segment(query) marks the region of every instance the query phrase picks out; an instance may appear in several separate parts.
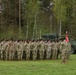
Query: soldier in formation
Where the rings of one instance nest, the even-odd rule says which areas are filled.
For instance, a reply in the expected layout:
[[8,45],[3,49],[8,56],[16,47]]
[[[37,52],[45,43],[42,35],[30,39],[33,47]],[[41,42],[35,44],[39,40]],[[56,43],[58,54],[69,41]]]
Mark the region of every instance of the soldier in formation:
[[49,59],[58,59],[59,54],[60,52],[60,57],[61,57],[63,62],[66,62],[67,59],[69,59],[71,47],[71,45],[68,41],[67,45],[64,41],[62,42],[54,41],[46,40],[48,41],[40,40],[31,40],[33,41],[29,40],[2,40],[0,43],[0,59],[3,60],[21,60],[25,59],[26,60],[30,60],[31,57],[33,61],[34,60],[37,60],[38,57],[40,60]]
[[71,49],[71,45],[70,42],[66,42],[65,38],[61,43],[60,45],[60,49],[61,55],[62,63],[66,63],[68,61],[70,54]]
[[52,54],[51,44],[52,44],[50,40],[46,43],[45,44],[46,55],[46,59],[50,59],[50,58]]

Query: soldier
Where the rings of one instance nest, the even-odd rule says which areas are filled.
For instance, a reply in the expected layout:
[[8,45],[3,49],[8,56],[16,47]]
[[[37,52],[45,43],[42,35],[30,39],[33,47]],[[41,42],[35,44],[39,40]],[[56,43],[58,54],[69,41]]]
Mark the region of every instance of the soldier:
[[17,48],[18,40],[14,40],[14,47],[15,45],[14,49],[15,47],[14,52],[14,60],[17,60],[18,56],[17,55],[18,46]]
[[60,39],[59,44],[59,50],[60,58],[61,60],[61,56],[62,48],[61,50],[62,46],[62,41]]
[[6,41],[4,39],[0,44],[0,56],[2,60],[4,58],[5,46]]
[[67,42],[67,58],[68,60],[70,56],[71,46],[70,42]]
[[53,40],[51,44],[52,55],[52,59],[55,59],[55,42]]
[[36,40],[37,48],[37,59],[40,59],[39,48],[40,50],[40,40],[38,39]]
[[33,55],[33,60],[36,60],[37,56],[37,48],[38,46],[37,41],[34,41],[33,44],[33,53],[32,51]]
[[29,42],[30,46],[30,60],[33,59],[33,55],[34,45],[34,40],[30,40]]
[[23,59],[26,59],[26,55],[27,47],[27,41],[25,39],[24,44],[23,50],[24,52],[24,56],[25,58]]
[[6,43],[5,46],[6,44],[5,53],[5,60],[8,60],[9,58],[9,41],[8,39]]
[[30,47],[31,41],[27,41],[27,45],[26,52],[26,60],[29,60],[30,58]]
[[10,40],[8,44],[9,52],[9,60],[13,60],[14,59],[15,51],[15,45],[13,41],[14,40]]
[[0,46],[0,58],[3,59],[3,45],[1,41]]
[[39,44],[39,49],[40,59],[43,59],[44,57],[45,45],[44,41],[42,39]]
[[58,59],[59,51],[58,52],[59,48],[59,44],[56,40],[55,42],[55,46],[54,53],[54,59]]
[[17,46],[17,52],[18,60],[22,60],[23,54],[23,42],[20,40],[19,39]]
[[61,50],[62,48],[61,53],[62,63],[66,63],[67,61],[68,56],[67,51],[68,46],[67,48],[68,43],[64,40],[61,44],[62,45]]
[[46,58],[49,59],[50,59],[51,53],[51,44],[50,39],[46,44]]

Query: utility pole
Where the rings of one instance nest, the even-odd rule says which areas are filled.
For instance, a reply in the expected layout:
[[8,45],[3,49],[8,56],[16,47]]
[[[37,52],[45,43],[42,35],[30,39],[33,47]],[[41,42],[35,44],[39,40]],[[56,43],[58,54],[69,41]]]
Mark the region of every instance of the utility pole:
[[21,38],[21,0],[19,0],[19,38]]

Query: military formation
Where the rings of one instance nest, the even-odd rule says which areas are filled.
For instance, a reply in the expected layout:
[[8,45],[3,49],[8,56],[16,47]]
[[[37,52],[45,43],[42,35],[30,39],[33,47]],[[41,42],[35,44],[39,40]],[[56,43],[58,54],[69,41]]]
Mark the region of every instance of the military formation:
[[15,60],[43,60],[48,59],[46,60],[53,59],[60,59],[61,58],[63,62],[64,62],[68,61],[66,60],[69,59],[71,47],[70,43],[66,43],[65,41],[61,41],[57,42],[59,41],[55,41],[45,40],[46,41],[39,39],[41,40],[2,40],[0,43],[0,60],[12,60],[10,61]]

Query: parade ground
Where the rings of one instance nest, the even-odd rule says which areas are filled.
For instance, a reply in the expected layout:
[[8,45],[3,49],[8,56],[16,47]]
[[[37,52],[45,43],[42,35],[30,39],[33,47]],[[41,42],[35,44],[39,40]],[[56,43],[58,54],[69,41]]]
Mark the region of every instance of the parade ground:
[[69,60],[66,64],[62,64],[61,61],[61,59],[55,60],[39,60],[31,61],[33,60],[25,61],[0,61],[0,75],[75,75],[76,73],[76,55],[71,55]]

